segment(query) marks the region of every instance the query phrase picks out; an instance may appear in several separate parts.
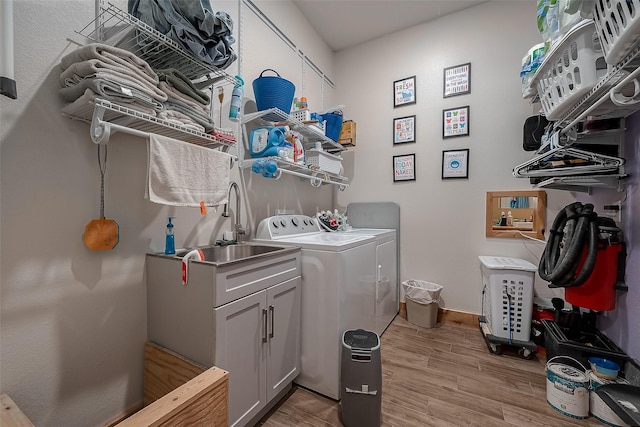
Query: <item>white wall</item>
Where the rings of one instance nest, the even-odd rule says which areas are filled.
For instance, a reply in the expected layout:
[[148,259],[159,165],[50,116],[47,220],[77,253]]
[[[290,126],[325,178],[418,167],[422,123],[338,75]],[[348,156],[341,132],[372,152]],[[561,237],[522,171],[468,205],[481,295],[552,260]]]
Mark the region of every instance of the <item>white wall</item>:
[[[526,240],[485,237],[485,192],[530,188],[528,180],[514,178],[511,172],[513,167],[532,157],[522,150],[522,126],[525,119],[536,111],[529,101],[522,99],[519,75],[523,55],[540,40],[535,21],[535,2],[500,2],[487,3],[336,53],[336,63],[339,99],[346,105],[345,117],[357,122],[357,146],[344,155],[347,174],[352,177],[351,186],[337,197],[338,205],[344,207],[351,201],[394,201],[401,205],[401,279],[421,279],[444,285],[441,307],[480,314],[481,283],[478,255],[497,255],[524,258],[537,265],[544,245]],[[471,62],[471,94],[443,98],[443,68]],[[441,180],[442,150],[470,148],[469,180]],[[442,139],[442,109],[470,105],[470,136]],[[393,81],[416,75],[417,103],[393,109]],[[392,156],[416,153],[416,181],[393,183]],[[416,143],[393,144],[393,118],[416,114]],[[548,191],[549,208],[547,224],[554,219],[555,213],[573,199],[570,193]],[[550,294],[545,284],[535,284],[539,294]]]
[[[121,241],[112,252],[91,252],[84,247],[81,237],[86,224],[99,215],[100,180],[95,145],[90,141],[88,125],[61,116],[62,101],[58,94],[59,59],[76,47],[66,39],[82,40],[75,32],[94,20],[94,0],[16,0],[15,5],[15,71],[19,99],[0,98],[0,234],[0,310],[0,392],[8,393],[37,426],[84,426],[100,424],[142,401],[143,344],[146,340],[146,311],[145,252],[163,251],[166,216],[175,216],[176,247],[210,244],[221,237],[223,230],[232,228],[231,219],[221,218],[221,210],[212,209],[202,218],[198,209],[165,207],[144,200],[146,143],[140,138],[115,133],[110,140],[106,178],[106,217],[118,221]],[[332,205],[332,188],[313,189],[305,182],[286,176],[276,183],[248,172],[233,171],[232,178],[240,181],[243,195],[242,221],[253,228],[262,217],[274,214],[276,209],[294,209],[311,215]],[[295,6],[281,11],[281,18],[294,18],[301,28],[288,27],[295,37],[306,43],[305,53],[331,71],[332,64],[328,49],[316,40],[313,32],[306,31]],[[268,50],[253,52],[246,64],[244,77],[249,87],[259,70],[280,65],[279,57],[289,55],[283,47],[273,43]],[[238,18],[238,1],[216,1],[213,6]],[[262,24],[245,25],[248,38],[266,36]],[[222,116],[227,114],[231,91],[228,86]],[[237,63],[227,71],[232,75],[237,72]],[[126,11],[126,0],[115,2]],[[311,93],[318,90],[309,85]]]

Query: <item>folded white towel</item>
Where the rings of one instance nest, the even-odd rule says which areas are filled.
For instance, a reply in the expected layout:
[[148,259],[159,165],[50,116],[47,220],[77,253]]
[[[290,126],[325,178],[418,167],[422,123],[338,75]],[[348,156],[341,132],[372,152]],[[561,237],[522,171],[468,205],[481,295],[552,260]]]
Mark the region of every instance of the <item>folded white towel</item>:
[[144,196],[154,203],[176,206],[198,207],[203,203],[207,206],[217,206],[227,202],[227,198],[232,155],[217,150],[203,147],[159,135],[151,134],[149,140],[146,194]]
[[64,71],[75,63],[90,60],[97,60],[105,64],[105,66],[111,66],[114,68],[126,68],[140,77],[148,80],[152,83],[157,85],[159,81],[158,75],[152,69],[148,63],[131,52],[115,47],[97,43],[92,43],[74,50],[69,53],[61,59],[61,67]]

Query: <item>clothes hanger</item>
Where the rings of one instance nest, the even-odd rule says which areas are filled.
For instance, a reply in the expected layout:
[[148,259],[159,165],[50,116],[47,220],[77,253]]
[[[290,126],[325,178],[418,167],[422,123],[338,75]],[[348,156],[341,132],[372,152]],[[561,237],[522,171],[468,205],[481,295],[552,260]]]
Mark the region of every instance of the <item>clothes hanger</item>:
[[[517,166],[513,170],[514,177],[527,177],[581,175],[595,173],[618,172],[619,168],[625,164],[625,159],[618,157],[610,156],[567,146],[559,146],[537,156]],[[589,163],[589,165],[579,161],[583,160]]]

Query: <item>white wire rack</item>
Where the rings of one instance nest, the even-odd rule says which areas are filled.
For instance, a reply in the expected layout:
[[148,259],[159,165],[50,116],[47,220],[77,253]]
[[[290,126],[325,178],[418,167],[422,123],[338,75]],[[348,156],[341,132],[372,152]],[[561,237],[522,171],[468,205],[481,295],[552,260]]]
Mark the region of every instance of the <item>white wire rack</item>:
[[235,146],[235,137],[230,130],[216,128],[213,135],[203,133],[173,123],[96,97],[95,103],[89,103],[73,109],[69,108],[72,104],[64,109],[63,114],[67,117],[85,122],[90,124],[90,132],[93,142],[100,144],[106,144],[111,134],[117,131],[123,132],[142,137],[147,137],[149,133],[162,135],[194,144],[215,148],[222,148],[226,151],[230,147]]
[[342,192],[349,187],[348,178],[340,175],[324,171],[317,169],[313,169],[305,165],[301,165],[285,161],[277,157],[263,157],[265,158],[245,160],[239,165],[243,168],[250,168],[256,160],[270,160],[276,162],[278,166],[275,177],[279,179],[282,173],[298,177],[304,180],[309,180],[312,187],[319,187],[324,184],[330,184],[337,185]]
[[75,32],[92,41],[119,47],[128,50],[146,61],[153,69],[176,68],[191,80],[206,80],[212,84],[221,81],[232,84],[236,83],[235,78],[223,71],[200,61],[187,52],[176,42],[135,17],[121,10],[109,2],[107,8],[101,8],[96,19],[88,24],[82,29]]
[[[245,114],[242,119],[242,124],[246,124],[255,121],[259,124],[266,125],[272,125],[275,123],[285,123],[293,130],[303,135],[303,144],[306,149],[314,148],[316,142],[320,142],[326,152],[337,152],[346,150],[345,147],[322,134],[315,131],[310,127],[299,121],[277,108],[270,108],[272,109],[258,111],[253,113]],[[247,132],[243,132],[247,138]]]

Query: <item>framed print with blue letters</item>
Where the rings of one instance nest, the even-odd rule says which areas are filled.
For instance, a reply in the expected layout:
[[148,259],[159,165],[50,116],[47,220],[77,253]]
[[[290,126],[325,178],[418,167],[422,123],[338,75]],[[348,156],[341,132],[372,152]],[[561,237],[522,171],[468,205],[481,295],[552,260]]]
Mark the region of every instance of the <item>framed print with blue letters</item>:
[[458,150],[447,150],[443,151],[442,162],[442,179],[464,179],[468,178],[469,154],[469,149],[460,149]]

